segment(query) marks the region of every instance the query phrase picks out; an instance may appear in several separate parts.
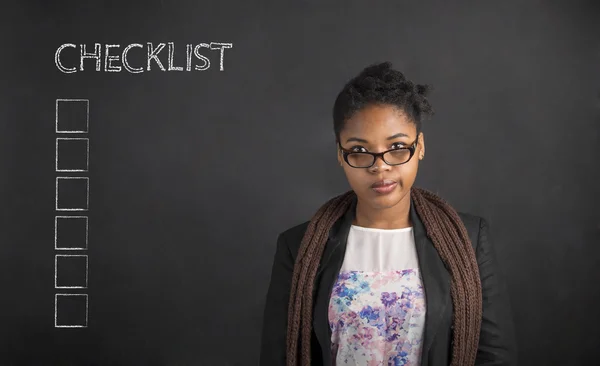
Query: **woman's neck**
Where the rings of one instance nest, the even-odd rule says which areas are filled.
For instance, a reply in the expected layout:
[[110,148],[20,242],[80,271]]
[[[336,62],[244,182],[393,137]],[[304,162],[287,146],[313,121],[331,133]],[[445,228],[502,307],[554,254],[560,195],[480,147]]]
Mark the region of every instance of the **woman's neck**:
[[356,210],[356,214],[352,224],[358,226],[371,228],[388,229],[397,229],[411,227],[412,223],[410,219],[410,194],[407,194],[394,206],[386,208],[375,208],[362,203],[361,200],[357,200]]

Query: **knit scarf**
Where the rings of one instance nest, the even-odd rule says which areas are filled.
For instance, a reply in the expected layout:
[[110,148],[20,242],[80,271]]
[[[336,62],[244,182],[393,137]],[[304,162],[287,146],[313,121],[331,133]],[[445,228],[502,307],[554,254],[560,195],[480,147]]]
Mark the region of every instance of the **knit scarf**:
[[[410,193],[414,201],[416,211],[423,222],[427,234],[451,274],[451,294],[454,314],[453,321],[454,331],[452,337],[452,355],[451,366],[465,366],[474,365],[478,347],[482,313],[482,296],[478,265],[467,231],[457,212],[439,196],[427,190],[413,186]],[[321,206],[312,218],[301,242],[294,267],[288,309],[287,336],[287,366],[311,366],[311,350],[310,345],[312,325],[313,299],[313,290],[316,274],[329,232],[334,223],[344,215],[355,197],[354,191],[350,190],[331,199]]]

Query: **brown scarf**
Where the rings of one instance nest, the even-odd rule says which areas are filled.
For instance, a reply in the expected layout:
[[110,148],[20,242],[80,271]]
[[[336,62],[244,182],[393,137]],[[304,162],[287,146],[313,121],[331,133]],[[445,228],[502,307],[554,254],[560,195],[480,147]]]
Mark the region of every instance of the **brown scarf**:
[[[442,260],[448,267],[451,277],[451,296],[454,308],[453,354],[451,366],[466,366],[474,364],[477,352],[482,314],[482,296],[478,265],[467,231],[457,212],[441,198],[432,192],[412,186],[411,191],[416,210],[426,229],[427,236],[431,239]],[[348,209],[356,194],[351,190],[327,201],[312,218],[301,242],[294,267],[288,311],[287,344],[287,366],[310,366],[311,362],[310,340],[312,327],[313,295],[314,282],[320,261],[331,227]]]

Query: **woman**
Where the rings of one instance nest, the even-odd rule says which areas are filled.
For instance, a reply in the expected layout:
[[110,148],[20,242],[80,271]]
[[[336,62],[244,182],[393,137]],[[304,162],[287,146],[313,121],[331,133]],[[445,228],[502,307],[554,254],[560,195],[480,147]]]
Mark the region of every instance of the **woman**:
[[465,213],[458,213],[437,194],[413,186],[420,161],[425,157],[425,142],[421,127],[422,118],[433,113],[426,96],[428,87],[414,84],[386,63],[369,66],[346,85],[335,100],[333,114],[338,160],[352,189],[326,202],[309,221],[282,232],[278,238],[266,301],[261,344],[260,365],[436,365],[516,365],[516,349],[510,304],[488,235],[488,227],[485,218]]

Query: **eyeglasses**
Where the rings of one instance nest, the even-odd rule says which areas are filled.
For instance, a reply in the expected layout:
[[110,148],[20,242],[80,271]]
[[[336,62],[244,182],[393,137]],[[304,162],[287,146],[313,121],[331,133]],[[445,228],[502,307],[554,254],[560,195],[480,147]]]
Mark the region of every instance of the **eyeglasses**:
[[418,133],[417,138],[411,146],[388,150],[380,153],[362,152],[356,152],[343,148],[338,141],[338,145],[342,152],[344,160],[353,168],[368,168],[374,165],[377,157],[382,157],[382,160],[387,164],[391,166],[399,165],[407,163],[415,153],[418,140]]

